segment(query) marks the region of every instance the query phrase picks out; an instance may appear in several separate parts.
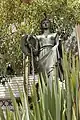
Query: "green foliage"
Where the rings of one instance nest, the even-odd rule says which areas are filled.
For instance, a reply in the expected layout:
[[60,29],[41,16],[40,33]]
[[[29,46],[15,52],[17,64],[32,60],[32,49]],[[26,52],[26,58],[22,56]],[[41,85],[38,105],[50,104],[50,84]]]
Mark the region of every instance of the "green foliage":
[[[58,27],[60,31],[63,29],[67,29],[68,33],[70,32],[72,26],[74,26],[76,22],[80,22],[80,4],[79,0],[58,0],[34,0],[31,4],[27,4],[23,3],[19,0],[2,0],[4,1],[0,1],[0,53],[3,54],[2,66],[0,69],[5,69],[6,65],[8,62],[12,63],[17,74],[19,74],[19,71],[21,71],[22,65],[22,53],[20,49],[20,41],[23,33],[29,34],[32,32],[32,28],[34,34],[39,34],[40,29],[40,22],[43,18],[44,16],[44,12],[46,12],[49,18],[50,17],[52,20],[52,24],[55,32],[56,27],[57,29]],[[18,70],[15,69],[17,68]]]

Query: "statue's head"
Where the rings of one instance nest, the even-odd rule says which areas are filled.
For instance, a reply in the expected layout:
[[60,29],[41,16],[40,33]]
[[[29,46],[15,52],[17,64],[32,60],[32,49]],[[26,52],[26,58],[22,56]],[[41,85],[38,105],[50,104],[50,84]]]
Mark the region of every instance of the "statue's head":
[[47,17],[45,13],[45,17],[41,22],[41,31],[43,31],[49,29],[50,31],[51,27],[51,22]]

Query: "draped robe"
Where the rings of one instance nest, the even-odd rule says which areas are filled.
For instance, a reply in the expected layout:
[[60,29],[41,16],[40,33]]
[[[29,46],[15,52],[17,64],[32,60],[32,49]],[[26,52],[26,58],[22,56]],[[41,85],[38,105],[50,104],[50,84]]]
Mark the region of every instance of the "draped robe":
[[48,84],[50,87],[51,89],[52,84],[52,80],[55,80],[56,76],[56,66],[57,60],[59,57],[58,46],[59,42],[59,38],[57,34],[58,33],[53,33],[51,34],[50,34],[46,36],[44,34],[42,35],[37,36],[37,37],[39,41],[40,46],[39,53],[38,66],[39,72],[42,72],[44,74],[46,71],[48,78]]

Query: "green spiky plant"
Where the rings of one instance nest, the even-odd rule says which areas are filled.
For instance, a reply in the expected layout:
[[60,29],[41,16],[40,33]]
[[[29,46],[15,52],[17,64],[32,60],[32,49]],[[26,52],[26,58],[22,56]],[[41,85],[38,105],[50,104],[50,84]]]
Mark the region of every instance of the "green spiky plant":
[[[79,103],[78,105],[79,97],[78,89],[79,83],[79,64],[78,57],[74,58],[73,55],[71,60],[71,51],[67,60],[67,58],[66,52],[65,54],[64,52],[63,56],[63,62],[62,62],[64,70],[65,85],[65,89],[63,88],[63,84],[61,89],[59,82],[55,77],[55,80],[53,80],[52,89],[51,91],[47,85],[45,85],[45,84],[43,76],[41,75],[41,83],[39,79],[39,86],[38,91],[39,99],[38,101],[37,93],[35,87],[35,85],[33,85],[32,90],[32,96],[31,94],[32,100],[31,104],[33,107],[31,110],[30,105],[30,104],[28,100],[28,96],[24,93],[21,92],[19,87],[18,87],[20,95],[21,103],[23,104],[18,105],[11,89],[9,85],[9,88],[10,94],[12,101],[14,110],[13,112],[11,111],[7,108],[5,114],[5,116],[1,108],[0,109],[0,120],[80,120],[79,111]],[[47,75],[44,76],[46,76],[45,79],[47,79]],[[75,60],[76,58],[76,62],[75,64]],[[70,64],[73,63],[72,65]],[[64,82],[63,80],[62,82]]]

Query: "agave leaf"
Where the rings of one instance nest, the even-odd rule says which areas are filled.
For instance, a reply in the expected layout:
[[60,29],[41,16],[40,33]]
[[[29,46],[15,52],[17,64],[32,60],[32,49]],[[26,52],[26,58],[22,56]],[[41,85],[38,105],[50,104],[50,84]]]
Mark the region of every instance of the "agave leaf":
[[12,102],[14,109],[14,114],[15,112],[14,116],[15,114],[15,119],[17,120],[21,120],[21,115],[20,114],[18,105],[12,91],[10,85],[9,87],[9,83],[8,85],[9,91]]
[[[46,94],[42,92],[45,90],[42,91],[41,83],[39,79],[39,97],[40,101],[39,99],[40,104],[39,105],[40,109],[41,119],[47,120],[46,119],[46,115],[45,108],[46,110],[45,105],[45,103],[46,105],[44,97],[45,95],[43,94]],[[47,88],[42,88],[45,89]]]
[[22,116],[22,120],[25,120],[25,111],[24,111]]
[[33,85],[32,97],[33,103],[33,108],[35,119],[35,120],[39,119],[37,120],[41,120],[40,113],[39,104],[38,103],[36,90],[35,86],[35,82]]
[[62,113],[62,116],[61,120],[66,120],[65,115],[65,108]]
[[6,120],[14,120],[14,112],[10,111],[10,110],[7,106],[6,111]]
[[30,120],[35,120],[35,115],[34,117],[33,111],[30,110]]
[[[59,90],[60,92],[58,81],[56,83],[56,79],[53,84],[54,88],[54,92],[55,102],[56,107],[55,105],[56,110],[55,108],[56,114],[56,119],[54,120],[60,120],[60,116],[61,106],[61,101],[60,103],[61,99],[60,94]],[[53,103],[52,102],[52,104],[53,104]]]
[[[39,97],[40,101],[39,99],[39,105],[40,109],[41,119],[47,120],[46,119],[46,112],[45,111],[46,107],[45,106],[47,100],[47,98],[45,102],[45,91],[47,94],[46,90],[46,86],[42,87],[43,86],[43,82],[40,82],[40,78],[39,80]],[[42,84],[41,85],[41,83],[42,83]],[[45,84],[44,83],[44,85],[45,85]],[[43,88],[43,89],[42,90],[42,88]],[[44,92],[43,93],[43,91],[44,91]]]
[[23,92],[21,90],[18,84],[19,83],[17,83],[19,94],[21,102],[23,105],[24,97]]
[[72,120],[77,120],[74,107],[72,107],[72,113],[73,111]]
[[[41,80],[39,86],[40,84],[40,88],[41,94],[40,95],[41,101],[40,102],[42,105],[41,113],[43,114],[43,119],[46,120],[48,119],[48,97],[49,99],[48,92],[48,85],[47,87],[45,81],[47,81],[43,79],[47,79],[46,71],[44,77],[43,76],[41,73]],[[43,111],[42,112],[42,110],[43,110]]]
[[71,110],[72,112],[71,108],[72,110],[71,105],[71,95],[70,82],[70,76],[69,65],[67,59],[67,55],[65,54],[63,54],[63,64],[64,68],[65,82],[66,92],[66,96],[67,110],[66,109],[67,119],[70,120],[71,120],[71,114],[72,116]]
[[49,118],[48,116],[49,120],[53,120],[53,119],[51,115],[50,111],[48,111]]
[[29,111],[28,100],[28,96],[26,96],[25,90],[24,92],[24,105],[23,109],[25,113],[25,120],[30,120]]
[[6,120],[2,109],[0,106],[0,119],[2,120]]

